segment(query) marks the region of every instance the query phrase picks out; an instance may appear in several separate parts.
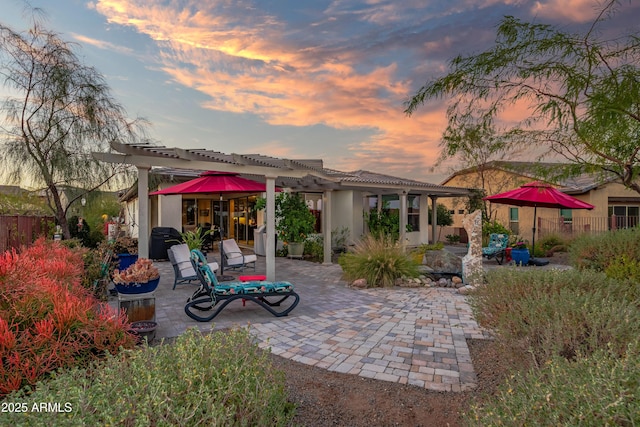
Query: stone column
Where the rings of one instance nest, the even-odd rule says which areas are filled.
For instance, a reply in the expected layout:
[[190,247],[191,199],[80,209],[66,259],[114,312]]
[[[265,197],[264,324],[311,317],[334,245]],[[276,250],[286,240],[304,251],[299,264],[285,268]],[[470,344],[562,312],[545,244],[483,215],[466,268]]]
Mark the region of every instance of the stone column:
[[483,280],[482,251],[482,213],[479,209],[472,213],[464,216],[463,225],[469,237],[469,248],[467,254],[463,257],[462,261],[463,281],[466,285],[461,292],[463,293],[476,286],[482,284]]
[[437,197],[435,196],[430,196],[430,197],[432,201],[431,215],[432,225],[432,230],[431,243],[435,244],[437,241]]

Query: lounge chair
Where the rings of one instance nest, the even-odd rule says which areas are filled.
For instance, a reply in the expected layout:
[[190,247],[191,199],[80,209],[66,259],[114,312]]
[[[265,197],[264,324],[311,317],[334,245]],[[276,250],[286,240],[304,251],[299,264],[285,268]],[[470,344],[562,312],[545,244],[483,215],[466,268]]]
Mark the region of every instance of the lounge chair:
[[222,241],[223,252],[222,261],[225,269],[229,268],[233,269],[240,268],[243,272],[246,267],[251,267],[252,265],[254,272],[257,259],[256,254],[244,254],[239,247],[234,239],[227,239]]
[[[190,253],[187,244],[178,244],[170,247],[167,251],[168,256],[174,270],[174,282],[173,289],[175,289],[177,284],[191,283],[193,281],[197,281],[198,278],[190,260]],[[210,262],[209,266],[213,272],[217,271],[219,267],[218,262]]]
[[501,265],[504,260],[505,256],[505,252],[508,245],[509,235],[503,234],[492,233],[487,247],[482,247],[482,255],[488,259],[495,258],[497,263]]
[[[191,253],[191,263],[200,282],[200,287],[189,299],[185,307],[185,311],[188,316],[197,321],[204,322],[210,321],[214,318],[230,303],[235,300],[252,301],[277,317],[287,316],[297,305],[299,301],[299,296],[294,290],[294,286],[288,282],[251,281],[218,283],[215,275],[207,264],[206,259],[200,250],[194,249]],[[284,308],[280,304],[289,298],[293,296],[293,302]],[[198,312],[210,311],[214,310],[211,314],[204,316],[199,315]],[[273,309],[277,306],[281,309]]]

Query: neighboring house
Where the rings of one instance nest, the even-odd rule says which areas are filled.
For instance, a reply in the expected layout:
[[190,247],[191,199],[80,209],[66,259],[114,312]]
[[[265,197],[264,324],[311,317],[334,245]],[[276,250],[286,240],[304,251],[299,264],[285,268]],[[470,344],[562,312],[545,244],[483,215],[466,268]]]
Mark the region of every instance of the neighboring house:
[[[640,213],[640,194],[623,186],[612,178],[604,178],[594,175],[585,174],[577,177],[565,179],[555,183],[549,183],[563,192],[595,206],[593,210],[574,210],[537,208],[537,238],[550,233],[557,233],[573,235],[585,232],[600,232],[612,229],[637,226]],[[514,189],[531,181],[540,180],[539,171],[545,168],[557,168],[559,164],[506,161],[493,161],[480,166],[461,170],[454,173],[442,182],[443,186],[468,187],[484,190],[484,195],[492,195]],[[488,215],[508,228],[513,232],[528,240],[532,239],[533,217],[533,208],[492,203],[488,205]],[[454,220],[452,227],[461,227],[462,218],[467,213],[464,199],[454,198],[441,201],[449,208]]]

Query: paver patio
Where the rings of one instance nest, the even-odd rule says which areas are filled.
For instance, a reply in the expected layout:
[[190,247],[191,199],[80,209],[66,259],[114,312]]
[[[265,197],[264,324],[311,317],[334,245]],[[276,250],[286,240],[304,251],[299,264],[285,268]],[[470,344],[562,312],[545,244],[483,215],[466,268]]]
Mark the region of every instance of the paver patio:
[[[306,364],[334,371],[417,386],[440,391],[462,391],[476,386],[476,379],[466,341],[467,338],[486,338],[487,334],[475,322],[465,298],[452,289],[428,288],[350,289],[341,278],[341,268],[337,265],[324,265],[305,261],[276,258],[276,279],[289,281],[294,284],[301,299],[299,304],[287,317],[277,318],[255,304],[236,301],[227,306],[211,323],[195,322],[184,313],[185,302],[195,289],[195,285],[180,285],[173,291],[173,270],[169,262],[155,262],[161,272],[161,280],[156,293],[156,319],[158,326],[156,338],[176,337],[192,326],[207,331],[235,326],[249,327],[261,348],[269,347],[274,354]],[[257,274],[265,271],[265,259],[258,257]],[[117,306],[117,298],[111,297],[111,304]]]

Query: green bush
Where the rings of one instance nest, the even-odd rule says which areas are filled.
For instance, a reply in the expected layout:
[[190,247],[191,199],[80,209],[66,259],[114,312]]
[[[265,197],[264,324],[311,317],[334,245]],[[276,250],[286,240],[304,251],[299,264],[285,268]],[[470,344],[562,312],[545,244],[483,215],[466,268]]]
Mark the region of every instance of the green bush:
[[395,279],[405,276],[414,277],[418,275],[418,265],[412,260],[410,255],[404,253],[398,244],[393,242],[392,237],[382,237],[378,238],[368,235],[357,244],[353,252],[342,254],[338,261],[343,270],[345,278],[350,281],[363,278],[367,280],[367,287],[394,286]]
[[311,261],[322,262],[324,259],[324,240],[322,234],[315,234],[307,237],[305,241],[304,250],[304,255],[309,257]]
[[437,243],[430,244],[424,243],[420,245],[416,248],[411,251],[410,255],[413,261],[418,265],[422,264],[424,254],[428,251],[436,251],[444,249],[444,242],[435,242]]
[[[640,231],[637,229],[627,229],[604,233],[596,235],[583,235],[575,239],[572,243],[569,249],[570,258],[573,265],[580,270],[589,269],[593,269],[599,271],[606,271],[610,264],[620,259],[623,254],[630,260],[640,260]],[[637,282],[640,282],[640,276],[631,277]]]
[[487,238],[491,234],[506,234],[510,235],[512,232],[503,225],[495,220],[490,222],[484,222],[482,226],[482,235]]
[[533,363],[540,366],[556,355],[572,360],[579,354],[586,356],[600,349],[609,348],[611,352],[621,354],[629,343],[640,334],[640,312],[638,304],[638,286],[630,282],[607,278],[604,274],[591,271],[521,271],[514,269],[491,270],[487,275],[488,284],[477,289],[470,300],[479,324],[495,331],[498,339],[512,353],[505,355],[505,362],[511,358],[516,366],[523,352],[531,355]]
[[586,358],[580,357],[572,362],[563,358],[555,357],[540,370],[533,370],[527,374],[517,373],[502,386],[490,401],[481,406],[472,405],[470,412],[465,415],[468,425],[481,426],[625,426],[640,425],[640,347],[636,341],[621,358],[613,356],[605,350],[598,351]]
[[85,370],[77,369],[61,373],[50,381],[40,384],[31,395],[21,392],[10,395],[6,402],[25,402],[28,408],[41,402],[59,402],[64,409],[67,402],[72,411],[55,414],[35,412],[2,415],[0,425],[13,426],[76,426],[80,425],[173,426],[213,425],[218,426],[286,426],[293,416],[294,408],[287,402],[283,373],[272,367],[268,352],[261,351],[252,341],[250,334],[244,328],[204,335],[195,330],[190,330],[178,338],[175,343],[129,351],[109,358],[92,369]]

